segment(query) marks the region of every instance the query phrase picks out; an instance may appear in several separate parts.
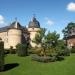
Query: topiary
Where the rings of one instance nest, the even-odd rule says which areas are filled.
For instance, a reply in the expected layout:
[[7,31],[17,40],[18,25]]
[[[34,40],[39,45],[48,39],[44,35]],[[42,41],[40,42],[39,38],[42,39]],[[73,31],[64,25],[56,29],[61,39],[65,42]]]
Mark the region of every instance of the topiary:
[[18,44],[16,47],[17,51],[16,51],[19,57],[20,56],[27,56],[28,55],[27,48],[27,44]]

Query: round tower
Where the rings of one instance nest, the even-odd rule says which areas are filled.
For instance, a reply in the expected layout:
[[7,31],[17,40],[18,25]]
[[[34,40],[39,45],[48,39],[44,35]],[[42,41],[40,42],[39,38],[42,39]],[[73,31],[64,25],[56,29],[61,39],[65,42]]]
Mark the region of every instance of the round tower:
[[34,16],[31,22],[30,20],[28,27],[28,30],[30,34],[30,43],[32,47],[38,46],[36,44],[31,41],[35,38],[35,36],[40,29],[40,25],[39,20],[38,22]]
[[10,26],[10,27],[8,31],[8,41],[9,49],[12,45],[13,49],[15,49],[17,44],[21,43],[21,40],[22,36],[21,38],[22,34],[21,27],[19,23],[17,21],[13,22]]

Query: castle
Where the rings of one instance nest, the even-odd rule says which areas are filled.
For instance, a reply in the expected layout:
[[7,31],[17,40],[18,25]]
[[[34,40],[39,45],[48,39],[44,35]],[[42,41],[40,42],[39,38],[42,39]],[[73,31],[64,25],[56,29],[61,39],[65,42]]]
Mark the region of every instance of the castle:
[[[27,28],[23,26],[16,20],[9,25],[4,27],[0,28],[0,41],[1,39],[4,43],[4,47],[5,49],[9,49],[9,48],[13,47],[13,49],[16,49],[16,45],[20,43],[26,43],[24,42],[29,41],[32,47],[35,47],[37,45],[31,41],[33,40],[33,39],[38,31],[39,29],[40,31],[40,25],[39,20],[38,22],[34,16],[32,19],[32,21],[30,21]],[[30,39],[31,40],[28,39],[29,37]]]

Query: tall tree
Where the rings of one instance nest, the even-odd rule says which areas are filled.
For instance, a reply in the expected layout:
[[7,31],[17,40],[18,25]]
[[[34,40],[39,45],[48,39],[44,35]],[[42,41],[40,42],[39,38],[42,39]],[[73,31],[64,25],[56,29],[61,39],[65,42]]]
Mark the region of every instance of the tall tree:
[[55,32],[50,33],[49,31],[46,35],[45,32],[46,30],[45,29],[41,29],[36,35],[33,41],[34,42],[37,44],[40,44],[41,46],[41,53],[42,51],[45,57],[46,55],[46,51],[49,50],[51,49],[49,48],[54,48],[57,44],[57,42],[59,38],[59,34],[58,34]]
[[70,34],[72,29],[75,29],[75,23],[72,22],[68,24],[62,31],[64,35],[65,40],[69,35]]
[[45,40],[45,35],[46,29],[45,28],[41,28],[38,32],[35,37],[32,41],[38,45],[40,45],[40,51],[41,49],[40,53],[45,56],[46,55],[45,52],[45,43],[44,38]]

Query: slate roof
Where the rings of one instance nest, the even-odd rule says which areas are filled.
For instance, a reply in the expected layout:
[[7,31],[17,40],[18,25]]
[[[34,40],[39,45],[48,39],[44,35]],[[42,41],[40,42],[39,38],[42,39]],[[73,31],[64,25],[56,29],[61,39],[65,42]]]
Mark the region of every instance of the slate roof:
[[40,28],[40,25],[39,20],[38,22],[34,16],[32,20],[32,21],[29,22],[28,28]]
[[[7,26],[0,28],[0,32],[5,32],[9,29],[15,28],[16,21],[12,23],[8,26]],[[17,22],[17,29],[24,29],[26,27],[21,26],[19,22]]]
[[8,30],[9,26],[5,26],[5,27],[0,28],[0,32],[4,32]]

